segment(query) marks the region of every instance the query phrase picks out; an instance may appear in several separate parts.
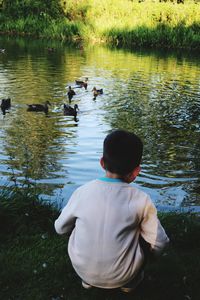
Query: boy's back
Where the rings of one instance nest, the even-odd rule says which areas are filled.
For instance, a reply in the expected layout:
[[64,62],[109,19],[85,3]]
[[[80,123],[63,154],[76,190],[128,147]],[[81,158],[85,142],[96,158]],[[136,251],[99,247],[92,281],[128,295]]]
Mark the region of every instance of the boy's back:
[[143,263],[144,257],[139,242],[139,236],[141,235],[145,241],[149,243],[155,251],[161,250],[168,241],[167,237],[164,230],[158,221],[156,210],[148,195],[138,189],[133,187],[119,179],[107,178],[105,177],[88,183],[79,188],[75,191],[55,224],[56,231],[61,234],[69,232],[72,232],[69,241],[68,250],[73,266],[78,274],[83,280],[91,285],[102,288],[112,288],[121,287],[137,274]]

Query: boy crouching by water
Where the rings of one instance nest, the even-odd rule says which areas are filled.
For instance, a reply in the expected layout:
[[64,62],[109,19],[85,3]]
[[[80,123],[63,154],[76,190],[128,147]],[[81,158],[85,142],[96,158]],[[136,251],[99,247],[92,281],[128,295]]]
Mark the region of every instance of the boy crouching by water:
[[125,292],[130,292],[141,282],[144,276],[143,268],[147,253],[160,253],[169,240],[157,217],[157,211],[150,198],[147,194],[135,187],[128,185],[133,182],[139,173],[143,149],[143,145],[139,137],[132,133],[122,130],[117,130],[110,133],[104,140],[103,156],[100,161],[101,165],[105,171],[105,177],[94,180],[78,188],[72,195],[69,201],[62,211],[59,217],[55,222],[55,228],[58,234],[71,233],[69,240],[68,249],[69,254],[73,267],[82,280],[83,287],[88,288],[95,287],[107,289],[119,288]]

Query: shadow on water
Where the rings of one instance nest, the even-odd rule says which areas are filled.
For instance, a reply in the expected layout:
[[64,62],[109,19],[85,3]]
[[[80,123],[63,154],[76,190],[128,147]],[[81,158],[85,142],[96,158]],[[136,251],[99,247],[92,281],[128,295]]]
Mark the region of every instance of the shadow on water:
[[161,49],[163,48],[159,49],[160,48],[155,49],[147,47],[135,47],[137,46],[130,48],[123,48],[119,46],[115,46],[109,45],[105,47],[111,50],[111,51],[115,51],[117,52],[121,51],[124,53],[132,53],[136,55],[149,56],[153,56],[159,58],[165,59],[174,58],[179,61],[183,60],[184,61],[188,61],[192,60],[194,63],[195,61],[198,63],[200,55],[198,50],[192,49],[194,50],[188,49]]
[[[0,37],[0,43],[6,49],[5,53],[0,55],[0,83],[2,88],[0,94],[1,99],[11,97],[12,105],[10,112],[0,119],[0,163],[0,171],[1,185],[11,178],[14,171],[19,181],[23,181],[27,177],[41,186],[44,196],[51,195],[51,199],[58,197],[61,189],[65,198],[78,186],[103,174],[98,162],[102,152],[102,142],[107,132],[118,127],[134,131],[141,136],[145,144],[142,171],[136,182],[141,188],[149,193],[156,204],[176,206],[199,205],[199,194],[200,165],[199,161],[200,103],[199,83],[200,75],[198,57],[173,52],[149,51],[141,50],[133,52],[102,47],[88,47],[79,49],[56,43]],[[72,100],[72,106],[79,104],[78,120],[63,115],[63,104],[68,103],[67,92],[67,86],[75,87],[75,80],[89,78],[87,91],[81,88],[75,89],[76,93]],[[43,103],[48,100],[52,105],[47,119],[43,113],[26,113],[26,104]],[[98,89],[103,89],[104,93],[94,101],[92,91],[94,86]]]
[[[9,169],[13,171],[12,178],[19,183],[28,180],[30,184],[34,185],[35,181],[40,181],[41,190],[43,190],[43,193],[52,194],[54,189],[59,187],[63,188],[62,177],[63,177],[61,160],[68,155],[67,150],[68,139],[71,144],[76,135],[76,132],[66,130],[69,125],[61,126],[61,124],[57,123],[57,117],[46,115],[42,113],[35,113],[33,112],[27,113],[18,109],[19,115],[15,115],[12,119],[9,125],[5,130],[4,135],[6,138],[4,141],[4,147],[3,151],[7,154],[7,158],[2,162],[6,165],[9,165]],[[59,177],[61,182],[59,184]]]

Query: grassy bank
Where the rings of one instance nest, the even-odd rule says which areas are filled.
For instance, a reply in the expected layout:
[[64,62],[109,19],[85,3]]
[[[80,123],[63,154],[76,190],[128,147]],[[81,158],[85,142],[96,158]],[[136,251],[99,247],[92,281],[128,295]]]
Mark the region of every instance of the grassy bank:
[[65,17],[59,0],[40,0],[36,1],[22,0],[0,0],[0,32],[3,34],[11,35],[32,36],[38,38],[53,39],[57,39],[69,41],[76,40],[77,37],[80,37],[79,29],[80,25],[79,22],[71,20]]
[[159,259],[157,264],[152,263],[147,267],[145,280],[139,289],[132,295],[124,296],[116,290],[110,291],[105,291],[97,289],[87,291],[82,288],[80,281],[73,270],[67,255],[67,238],[56,235],[53,224],[58,215],[58,210],[47,204],[43,204],[29,193],[23,194],[18,191],[11,195],[4,194],[0,198],[0,299],[24,299],[29,300],[64,299],[68,300],[83,299],[108,299],[112,300],[117,299],[151,300],[164,299],[178,299],[193,300],[198,299],[200,259],[199,260],[200,242],[200,223],[198,218],[192,215],[163,214],[160,217],[165,228],[171,240],[170,246]]
[[56,20],[52,19],[39,18],[36,16],[30,16],[26,18],[19,18],[14,21],[9,18],[1,16],[0,19],[0,33],[3,34],[17,36],[32,36],[35,38],[40,38],[60,40],[72,42],[76,42],[78,40],[82,39],[80,32],[80,24],[76,22],[71,21],[71,22],[66,19],[60,19]]
[[[61,8],[58,8],[52,13],[44,7],[40,9],[39,0],[37,9],[33,10],[31,3],[24,10],[17,4],[11,9],[2,9],[0,16],[0,31],[7,34],[33,35],[34,37],[57,39],[69,41],[81,41],[102,42],[117,46],[131,48],[135,47],[170,48],[200,49],[200,2],[189,0],[185,0],[184,4],[177,4],[175,1],[163,2],[148,0],[140,3],[135,0],[102,0],[100,5],[99,0],[88,0],[74,1],[76,0],[61,1],[51,0],[52,8],[57,3],[62,3]],[[14,13],[14,9],[18,11],[20,13]],[[20,1],[25,3],[29,1]]]
[[[107,42],[115,45],[128,47],[143,46],[162,48],[191,48],[191,49],[200,47],[200,3],[196,4],[192,1],[188,1],[183,5],[169,2],[147,1],[138,3],[138,1],[102,0],[101,5],[97,5],[97,1],[93,0],[94,6],[92,11],[88,12],[90,21],[93,25],[94,31],[94,35]],[[118,4],[115,6],[115,1]]]

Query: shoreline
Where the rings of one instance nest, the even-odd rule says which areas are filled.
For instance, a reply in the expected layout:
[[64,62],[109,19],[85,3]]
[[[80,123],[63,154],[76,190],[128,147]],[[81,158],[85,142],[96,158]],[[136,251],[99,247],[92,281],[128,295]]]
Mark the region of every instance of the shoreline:
[[[123,0],[115,0],[115,5],[113,5],[113,0],[103,0],[99,6],[97,0],[90,0],[90,3],[86,0],[75,3],[71,1],[67,2],[63,1],[63,6],[55,8],[54,13],[47,7],[45,13],[40,11],[40,0],[38,2],[38,13],[32,12],[32,8],[31,4],[24,8],[16,3],[16,11],[13,11],[12,6],[5,8],[1,8],[0,23],[0,33],[13,36],[33,36],[40,39],[57,40],[75,43],[79,44],[83,42],[94,44],[102,44],[122,48],[133,49],[136,47],[154,49],[167,49],[192,51],[198,51],[200,48],[200,12],[200,2],[189,1],[183,4],[167,2],[158,2],[152,1],[142,2]],[[11,20],[12,12],[15,13],[15,19]],[[29,9],[30,14],[26,15]]]
[[199,216],[200,212],[200,206],[189,206],[177,207],[169,205],[156,205],[157,211],[163,213],[161,212],[168,213],[181,213],[179,214],[183,213],[198,214]]

